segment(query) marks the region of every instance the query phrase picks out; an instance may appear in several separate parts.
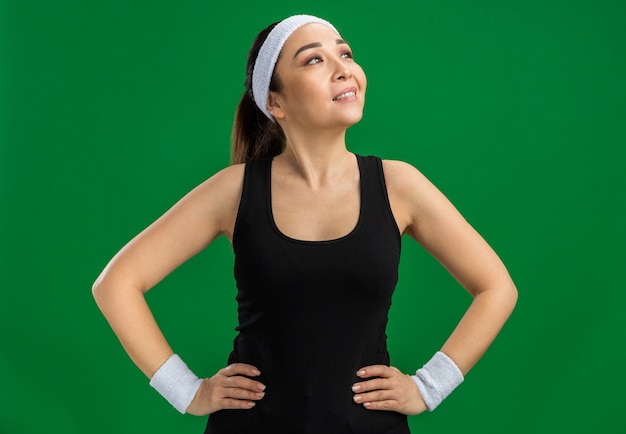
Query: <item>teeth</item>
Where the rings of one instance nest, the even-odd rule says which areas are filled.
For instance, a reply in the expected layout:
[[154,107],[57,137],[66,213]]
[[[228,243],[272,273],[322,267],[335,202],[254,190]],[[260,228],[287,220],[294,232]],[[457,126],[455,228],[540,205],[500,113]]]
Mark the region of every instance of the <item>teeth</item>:
[[334,98],[334,102],[335,101],[355,96],[356,93],[354,91],[351,91],[344,93]]

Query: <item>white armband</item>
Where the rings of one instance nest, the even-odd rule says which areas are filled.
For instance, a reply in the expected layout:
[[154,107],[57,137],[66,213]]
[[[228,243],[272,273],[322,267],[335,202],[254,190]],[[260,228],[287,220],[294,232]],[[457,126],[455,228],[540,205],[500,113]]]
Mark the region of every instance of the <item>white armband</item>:
[[464,378],[462,373],[454,361],[441,351],[438,351],[422,368],[416,371],[416,375],[411,377],[415,383],[429,411],[433,411],[455,388],[463,382]]
[[189,405],[194,398],[202,382],[202,380],[195,375],[178,355],[172,354],[165,362],[155,373],[150,381],[150,385],[155,389],[173,406],[181,413],[185,413]]

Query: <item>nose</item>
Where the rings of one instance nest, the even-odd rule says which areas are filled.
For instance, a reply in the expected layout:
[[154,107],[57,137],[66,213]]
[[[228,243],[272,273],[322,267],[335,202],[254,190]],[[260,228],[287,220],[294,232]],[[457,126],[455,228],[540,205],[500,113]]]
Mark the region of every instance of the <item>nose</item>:
[[335,80],[345,80],[351,78],[352,74],[352,71],[349,65],[345,62],[343,58],[337,58],[335,64],[336,62],[334,77]]

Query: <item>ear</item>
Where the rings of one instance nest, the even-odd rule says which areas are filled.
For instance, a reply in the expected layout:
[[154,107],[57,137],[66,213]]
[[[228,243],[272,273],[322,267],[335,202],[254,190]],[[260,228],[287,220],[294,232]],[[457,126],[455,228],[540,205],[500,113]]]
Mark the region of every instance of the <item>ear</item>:
[[276,119],[284,119],[285,115],[280,99],[280,95],[270,90],[268,97],[267,107],[267,111]]

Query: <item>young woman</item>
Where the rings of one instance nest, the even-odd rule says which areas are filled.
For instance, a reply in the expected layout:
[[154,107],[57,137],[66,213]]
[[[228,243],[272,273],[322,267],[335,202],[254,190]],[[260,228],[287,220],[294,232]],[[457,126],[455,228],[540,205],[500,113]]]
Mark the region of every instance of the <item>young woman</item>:
[[[418,170],[405,163],[355,155],[346,150],[345,130],[362,118],[367,79],[348,46],[331,24],[313,16],[297,15],[266,28],[255,40],[248,58],[246,89],[239,106],[233,131],[233,164],[201,184],[127,245],[109,263],[92,288],[97,303],[134,362],[151,379],[150,383],[181,412],[209,416],[206,433],[409,433],[406,416],[434,409],[460,382],[492,342],[515,306],[517,293],[510,276],[496,254],[437,189]],[[220,236],[226,236],[234,247],[239,309],[238,335],[226,367],[210,378],[198,379],[169,346],[146,304],[144,294],[174,269]],[[385,332],[388,311],[397,278],[401,238],[405,233],[419,242],[473,295],[472,303],[443,347],[413,376],[389,366]]]

